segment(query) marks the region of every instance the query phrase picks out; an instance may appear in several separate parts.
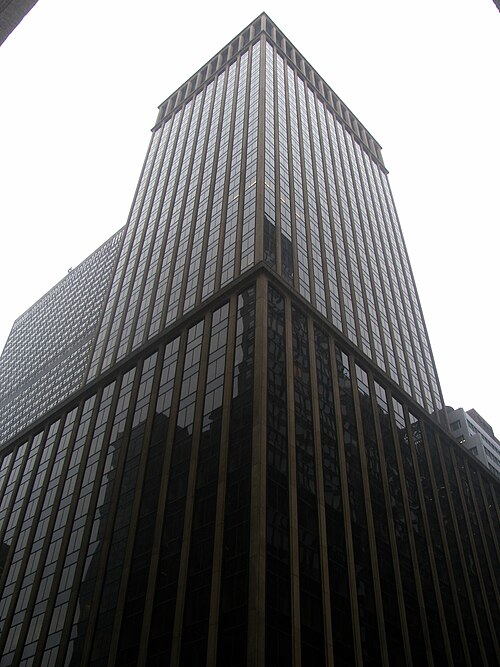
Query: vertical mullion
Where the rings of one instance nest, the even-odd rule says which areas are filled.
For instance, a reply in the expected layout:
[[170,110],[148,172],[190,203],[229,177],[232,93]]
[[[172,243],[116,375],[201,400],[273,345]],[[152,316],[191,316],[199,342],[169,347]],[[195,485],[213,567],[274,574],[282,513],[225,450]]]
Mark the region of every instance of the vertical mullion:
[[488,665],[488,660],[486,656],[484,644],[481,632],[470,581],[464,554],[462,542],[460,538],[461,532],[459,528],[451,492],[450,482],[447,469],[444,463],[441,448],[447,445],[442,443],[437,436],[435,445],[445,485],[445,489],[441,489],[447,497],[451,520],[455,536],[461,566],[471,613],[481,656],[484,665]]
[[[483,523],[483,518],[486,518],[486,511],[481,512],[478,504],[478,500],[476,496],[476,489],[472,481],[472,476],[469,462],[466,462],[466,472],[467,478],[471,492],[472,500],[477,519],[478,526],[481,534],[480,537],[481,542],[490,577],[491,583],[497,604],[500,599],[496,578],[496,573],[498,573],[493,566],[490,551],[488,548],[488,541],[486,537],[486,532]],[[493,610],[490,605],[490,611],[493,616]],[[495,633],[492,634],[493,639],[495,642]]]
[[300,597],[299,544],[297,481],[295,410],[294,371],[292,321],[292,311],[290,299],[285,298],[285,337],[287,392],[287,421],[288,443],[288,485],[289,507],[290,552],[291,610],[292,652],[292,663],[294,667],[301,667],[301,630]]
[[310,369],[312,414],[314,438],[314,449],[318,516],[319,545],[321,580],[323,599],[323,613],[326,661],[327,667],[333,667],[334,662],[330,590],[330,581],[328,563],[328,550],[326,524],[325,497],[323,471],[323,460],[321,446],[321,431],[319,410],[318,381],[317,375],[315,342],[313,321],[308,317],[309,365]]
[[[498,515],[497,518],[497,523],[496,527],[493,519],[493,515],[496,511],[494,503],[489,501],[485,488],[485,483],[490,483],[484,480],[484,476],[478,472],[480,490],[483,501],[483,505],[485,509],[486,519],[490,527],[495,553],[496,561],[500,560],[500,552],[498,540],[500,537],[498,534]],[[493,554],[490,555],[493,559]]]
[[[110,506],[105,533],[103,539],[103,547],[99,556],[97,574],[93,594],[93,605],[89,616],[82,656],[81,665],[86,665],[91,659],[96,627],[98,622],[102,593],[106,578],[108,558],[112,542],[112,536],[115,524],[121,488],[131,436],[131,431],[136,402],[141,380],[143,362],[141,361],[137,366],[123,434],[123,440],[116,467],[116,475],[111,493]],[[62,645],[69,640],[70,626],[66,625],[61,642]],[[83,568],[83,562],[80,567]]]
[[[5,574],[7,574],[18,545],[19,537],[25,523],[28,506],[32,503],[31,493],[35,479],[39,479],[38,472],[38,467],[48,439],[52,439],[51,450],[45,471],[41,473],[44,477],[42,485],[31,516],[27,519],[31,521],[31,526],[25,529],[28,534],[22,547],[23,555],[20,561],[14,589],[10,595],[10,603],[4,621],[4,629],[0,638],[0,653],[4,648],[9,634],[8,629],[12,629],[11,625],[16,609],[26,570],[28,564],[27,560],[31,552],[32,545],[44,499],[58,445],[60,440],[64,420],[59,419],[51,423],[49,427],[45,429],[43,441],[40,443],[39,454],[31,475],[31,483],[25,497],[24,509],[18,521],[15,537],[12,541],[9,556],[9,562],[5,569]],[[26,612],[20,626],[19,638],[23,636],[23,625],[26,625]],[[18,643],[15,652],[18,658],[22,646]],[[51,430],[57,423],[56,432],[51,435]]]
[[[73,521],[76,505],[74,499],[79,491],[84,471],[83,469],[76,474],[75,488],[70,494],[72,500],[66,522],[57,559],[54,564],[55,571],[52,577],[52,583],[51,590],[46,599],[46,605],[42,627],[40,631],[37,649],[35,656],[35,661],[41,659],[57,595],[61,575],[66,558],[68,543],[71,536],[70,527]],[[78,440],[78,435],[81,424],[81,419],[84,414],[84,408],[87,401],[83,400],[80,405],[75,420],[72,434],[68,447],[68,455],[61,476],[61,486],[58,503],[60,502],[67,479],[67,475],[74,452],[74,447]],[[91,438],[98,412],[96,408],[98,403],[94,401],[91,410],[89,429],[83,437],[84,441],[82,456],[82,461],[87,459]],[[54,524],[57,519],[57,512],[54,517]]]
[[7,488],[11,472],[14,465],[15,458],[15,453],[17,452],[17,448],[14,448],[2,458],[2,468],[5,464],[2,481],[0,485],[0,499],[3,499],[5,490]]
[[236,314],[238,302],[238,295],[232,295],[229,307],[228,330],[226,361],[224,380],[224,389],[222,409],[222,420],[219,459],[217,494],[214,528],[215,533],[214,537],[213,558],[207,644],[207,665],[217,665],[217,641],[218,635],[222,564],[222,557],[224,530],[224,518],[226,499],[226,489],[228,472],[227,468],[228,458],[229,434],[231,414],[232,382],[234,368],[236,328]]
[[206,159],[209,143],[211,136],[211,127],[217,90],[217,78],[212,81],[212,95],[206,109],[203,106],[200,112],[200,123],[204,113],[206,116],[205,131],[205,135],[202,139],[203,143],[203,147],[200,160],[199,171],[196,176],[197,180],[196,188],[193,200],[193,207],[191,215],[190,231],[185,261],[186,268],[184,272],[180,293],[177,317],[181,317],[184,310],[184,301],[190,272],[189,268],[191,259],[194,240],[198,219],[198,210],[200,202],[200,194],[204,179],[204,174],[207,167],[206,163]]
[[236,117],[236,111],[238,104],[238,97],[241,63],[241,57],[235,62],[234,88],[233,97],[230,114],[230,123],[228,133],[228,147],[226,168],[224,178],[221,218],[221,225],[219,231],[219,237],[217,247],[217,260],[215,272],[215,285],[214,292],[220,289],[224,245],[228,203],[228,196],[231,178],[231,170],[234,148],[234,136]]
[[394,519],[391,507],[391,492],[387,473],[388,467],[385,454],[384,441],[380,419],[374,382],[372,377],[370,377],[369,384],[370,392],[372,399],[372,404],[380,465],[384,496],[391,554],[394,571],[399,617],[401,621],[401,629],[406,663],[408,667],[412,667],[413,663],[410,645],[410,637],[407,620],[398,551],[397,541],[395,531]]
[[248,627],[248,646],[247,661],[248,667],[260,667],[265,664],[265,584],[266,548],[266,410],[267,390],[266,379],[267,357],[267,280],[262,274],[257,278],[256,289],[255,371],[254,380],[254,411],[252,441],[251,502],[249,568]]
[[[333,195],[331,191],[331,185],[336,188],[335,183],[331,184],[328,171],[327,165],[330,164],[332,173],[335,179],[335,166],[332,157],[331,138],[326,118],[326,110],[321,100],[314,96],[315,100],[319,139],[323,169],[325,188],[325,192],[328,210],[328,219],[324,221],[324,226],[329,226],[330,235],[332,240],[332,247],[328,250],[333,253],[335,276],[340,313],[334,317],[334,310],[332,304],[333,296],[329,288],[330,305],[332,321],[334,325],[344,332],[346,331],[344,298],[342,287],[342,278],[340,273],[339,256],[339,251],[337,243],[333,241],[336,235],[332,202]],[[328,162],[328,152],[331,156]],[[336,319],[340,316],[340,322]]]
[[469,512],[464,497],[463,489],[458,470],[458,463],[454,451],[450,449],[451,459],[453,463],[453,468],[458,496],[457,502],[461,503],[461,512],[465,518],[465,526],[476,571],[479,582],[480,596],[481,594],[488,627],[491,634],[491,638],[495,653],[497,657],[500,655],[495,626],[492,619],[490,606],[486,592],[482,570],[477,554],[477,548],[474,540],[470,522]]
[[[131,321],[131,327],[126,352],[127,354],[137,347],[137,343],[135,339],[138,320],[141,314],[141,308],[148,275],[154,250],[161,215],[160,211],[163,198],[165,194],[168,181],[168,176],[163,177],[164,164],[168,149],[168,145],[171,138],[173,123],[173,119],[171,119],[162,151],[161,158],[156,179],[156,183],[153,191],[151,197],[144,227],[144,237],[150,229],[151,231],[149,245],[139,288],[139,292],[135,308],[135,312]],[[154,214],[156,218],[151,222],[151,215],[157,196],[159,201],[158,207]],[[138,252],[137,261],[138,266],[141,257]],[[168,172],[170,171],[171,163],[169,159]],[[140,254],[144,253],[143,249]]]
[[[11,482],[10,478],[17,462],[17,457],[23,446],[25,448],[20,457],[20,463],[15,473],[16,477],[12,482],[13,484],[8,503],[4,516],[3,524],[0,528],[0,544],[4,544],[4,539],[8,528],[13,509],[17,499],[18,490],[22,480],[26,464],[34,441],[38,434],[29,437],[29,440],[23,443],[15,450],[16,454],[12,457],[13,459],[5,489]],[[1,594],[8,569],[7,564],[8,556],[5,560],[3,573],[0,577],[0,594]],[[2,495],[2,502],[4,498]]]
[[[45,562],[55,519],[55,513],[53,509],[58,503],[63,490],[64,478],[59,473],[59,479],[56,485],[56,494],[52,506],[52,510],[43,539],[43,545],[41,549],[41,553],[31,590],[30,598],[26,606],[25,617],[23,623],[24,627],[21,632],[18,639],[18,647],[14,658],[14,662],[20,658],[22,649],[26,642],[26,638],[32,617],[33,609],[40,582],[44,569]],[[61,420],[59,431],[53,446],[53,451],[51,459],[51,469],[47,471],[47,477],[41,497],[40,509],[38,511],[38,517],[43,509],[43,498],[50,482],[54,462],[57,455],[61,440],[66,430],[66,420],[72,411],[68,411]],[[70,428],[68,440],[66,444],[66,451],[63,456],[63,471],[66,470],[69,463],[71,452],[71,448],[67,446],[71,439],[71,432],[74,431],[75,421],[70,423]],[[28,543],[32,547],[33,543],[31,539]]]
[[406,476],[399,445],[399,439],[394,410],[393,396],[391,392],[387,392],[392,425],[394,444],[395,442],[395,451],[398,468],[398,475],[401,481],[401,492],[402,496],[407,535],[409,544],[413,574],[417,597],[427,660],[429,665],[434,665],[433,654],[431,645],[421,581],[418,560],[412,526],[411,515],[409,506],[408,493],[406,485]]
[[453,659],[447,626],[445,613],[444,611],[435,561],[434,552],[432,548],[432,541],[424,496],[421,481],[421,473],[415,452],[414,435],[413,429],[407,427],[411,423],[407,408],[405,407],[405,418],[410,447],[410,456],[411,456],[421,513],[424,530],[426,545],[431,572],[432,581],[434,588],[438,610],[438,614],[441,626],[443,641],[448,664],[452,667],[453,663]]
[[212,314],[208,312],[205,317],[197,387],[197,393],[191,445],[191,450],[184,516],[184,522],[180,560],[180,565],[177,580],[177,590],[172,639],[172,645],[170,663],[173,667],[178,665],[181,651],[182,631],[185,605],[189,560],[192,532],[198,461],[200,446],[207,368],[210,346]]
[[[160,557],[163,528],[165,519],[173,444],[176,432],[177,416],[181,393],[183,372],[183,363],[177,362],[175,380],[172,397],[169,423],[165,441],[165,448],[166,452],[163,463],[160,488],[158,494],[158,510],[155,524],[155,528],[146,595],[146,602],[142,623],[138,659],[138,665],[146,665],[151,622],[154,604],[156,580],[157,579]],[[181,337],[178,354],[179,361],[185,357],[187,342],[187,329]]]
[[358,383],[355,364],[350,356],[350,369],[352,388],[352,393],[358,437],[360,466],[361,470],[364,500],[364,509],[366,517],[373,586],[378,629],[382,664],[387,666],[389,662],[381,591],[373,514],[371,510],[372,506],[368,472],[368,467],[365,446],[365,440],[359,395]]
[[[208,202],[206,210],[205,224],[198,276],[198,284],[196,292],[195,304],[199,304],[202,298],[208,246],[215,186],[217,179],[220,150],[220,146],[222,138],[222,129],[225,119],[225,115],[226,97],[228,93],[229,67],[224,70],[224,76],[222,93],[219,102],[219,116],[216,134],[216,146],[213,157],[213,165],[208,196]],[[250,53],[249,55],[249,67],[250,65]],[[218,82],[216,77],[214,83]],[[214,113],[215,109],[213,109],[212,114]]]
[[255,247],[254,264],[262,261],[264,257],[264,241],[263,237],[264,227],[264,192],[265,148],[264,144],[265,140],[265,95],[266,91],[265,86],[266,60],[266,42],[265,33],[260,36],[260,55],[258,81],[259,79],[258,93],[259,97],[258,108],[257,172],[255,228]]
[[277,272],[283,276],[282,265],[282,253],[281,242],[282,238],[281,225],[281,173],[279,147],[279,142],[278,99],[278,70],[277,49],[275,44],[271,44],[273,56],[272,68],[274,85],[273,88],[273,129],[274,143],[273,148],[274,156],[275,210],[275,221],[274,219],[276,238],[276,262]]
[[[197,137],[203,113],[203,107],[205,94],[203,94],[198,111],[198,118],[194,119],[196,107],[196,97],[192,99],[189,120],[186,128],[182,146],[177,165],[177,173],[175,176],[175,183],[172,192],[172,200],[169,218],[168,234],[165,230],[165,243],[169,235],[172,223],[177,224],[177,228],[175,234],[175,240],[169,267],[169,271],[164,300],[163,298],[162,311],[159,328],[160,332],[164,329],[169,306],[172,283],[175,271],[177,254],[181,232],[184,224],[183,217],[189,186],[190,179],[195,153],[195,147],[194,142]],[[177,220],[172,220],[172,217],[176,201],[180,195],[182,199]],[[181,183],[181,175],[186,157],[189,161],[184,183]],[[192,141],[192,145],[188,147],[188,142],[190,138],[191,130],[193,130],[194,137]],[[196,127],[192,128],[193,119],[196,124]],[[191,150],[191,154],[187,155],[187,150]]]
[[[235,247],[234,272],[235,277],[240,274],[241,266],[241,262],[244,210],[245,204],[244,195],[245,191],[248,145],[249,119],[251,101],[250,96],[252,80],[252,48],[247,49],[246,79],[244,95],[245,101],[243,112],[242,149],[241,152],[241,165],[238,200],[240,204],[237,216]],[[240,70],[241,68],[241,55],[240,57]]]
[[344,522],[350,598],[352,627],[354,642],[354,658],[356,667],[361,667],[363,663],[361,640],[361,634],[357,593],[357,585],[355,567],[353,539],[351,525],[351,517],[345,448],[342,409],[336,360],[336,347],[333,338],[329,337],[330,351],[330,359],[337,430],[337,440],[339,444],[339,460],[342,495],[342,503],[344,514]]
[[149,399],[149,406],[144,433],[138,472],[135,487],[135,491],[129,526],[126,549],[117,599],[108,660],[110,665],[115,662],[120,635],[121,625],[129,582],[131,563],[137,532],[137,526],[142,498],[145,473],[150,450],[150,445],[155,413],[156,401],[161,376],[164,345],[157,352],[152,386]]
[[[144,314],[145,316],[143,340],[147,340],[151,336],[150,329],[156,303],[157,290],[161,275],[162,261],[165,254],[165,248],[168,238],[172,216],[172,210],[174,205],[176,192],[175,187],[172,188],[170,201],[166,200],[168,188],[172,174],[172,168],[174,164],[180,135],[182,130],[183,116],[185,112],[185,106],[177,125],[175,125],[177,113],[172,116],[169,131],[169,135],[165,143],[165,151],[163,159],[163,164],[166,158],[168,162],[157,210],[155,214],[157,218],[154,231],[155,240],[151,244],[151,258],[154,252],[158,234],[162,234],[162,238],[158,255],[156,271],[151,287],[149,307]],[[161,226],[163,211],[166,204],[168,211],[165,215],[165,223]],[[160,174],[163,169],[164,163],[160,168]],[[148,271],[150,267],[150,261],[149,259]],[[171,150],[168,144],[172,144]],[[154,205],[154,198],[151,203]]]
[[461,637],[463,651],[467,664],[471,665],[472,658],[466,638],[466,630],[460,602],[457,592],[458,588],[455,575],[447,533],[450,533],[445,524],[445,519],[446,515],[442,510],[440,498],[440,494],[446,494],[446,490],[444,486],[438,487],[439,481],[437,477],[438,472],[434,466],[430,450],[434,451],[434,456],[438,457],[438,446],[436,442],[429,442],[427,430],[424,427],[423,436],[423,442],[427,466],[430,476],[430,480],[433,496],[435,500],[436,514],[445,556],[447,570],[450,583],[450,588],[453,600]]

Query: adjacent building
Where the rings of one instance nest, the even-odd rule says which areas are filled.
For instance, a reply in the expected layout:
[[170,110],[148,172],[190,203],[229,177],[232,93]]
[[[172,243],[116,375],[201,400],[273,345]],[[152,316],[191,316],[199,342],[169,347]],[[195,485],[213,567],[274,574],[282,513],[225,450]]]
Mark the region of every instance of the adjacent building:
[[481,461],[495,475],[500,479],[500,441],[496,438],[492,428],[477,411],[473,409],[466,411],[462,408],[454,409],[447,407],[447,415],[449,422],[451,431],[456,440]]
[[[81,308],[82,346],[85,368],[78,362],[73,377],[79,379],[40,412],[24,400],[22,419],[0,448],[0,665],[6,665],[250,665],[470,665],[496,665],[498,650],[498,480],[451,437],[445,425],[442,394],[379,144],[270,19],[263,13],[161,104],[126,227],[108,243],[92,318]],[[49,308],[37,331],[53,330],[59,315]],[[62,301],[77,303],[85,291],[76,285]],[[5,350],[22,357],[13,338]]]
[[11,33],[34,6],[38,0],[3,0],[0,4],[0,46],[4,42]]
[[0,445],[65,399],[81,386],[107,287],[110,280],[123,230],[120,230],[77,267],[68,271],[68,275],[64,278],[15,321],[0,358]]

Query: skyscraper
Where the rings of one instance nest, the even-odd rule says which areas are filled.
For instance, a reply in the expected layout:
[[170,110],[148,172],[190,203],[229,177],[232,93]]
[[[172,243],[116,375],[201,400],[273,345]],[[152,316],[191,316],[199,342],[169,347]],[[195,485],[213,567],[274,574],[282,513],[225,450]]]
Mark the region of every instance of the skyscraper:
[[38,0],[19,0],[14,3],[7,0],[7,2],[2,2],[0,6],[0,46],[5,41],[10,34],[34,6]]
[[0,359],[0,443],[4,442],[57,404],[81,386],[98,319],[123,231],[120,230],[75,269],[70,269],[66,278],[62,280],[15,321]]
[[[49,348],[35,359],[36,372],[22,377],[6,399],[16,432],[7,434],[0,463],[1,665],[228,665],[495,664],[498,648],[498,481],[450,437],[440,420],[443,404],[430,345],[378,143],[264,13],[162,103],[125,229],[41,300],[48,317],[38,321],[36,304],[19,322],[35,321],[36,333],[25,333],[35,350],[57,323],[56,309],[74,313],[62,327],[68,352],[54,358]],[[45,383],[44,400],[15,402],[11,393],[49,374],[53,363],[67,382]],[[14,337],[5,347],[14,360],[24,358]],[[82,305],[93,287],[93,307]]]

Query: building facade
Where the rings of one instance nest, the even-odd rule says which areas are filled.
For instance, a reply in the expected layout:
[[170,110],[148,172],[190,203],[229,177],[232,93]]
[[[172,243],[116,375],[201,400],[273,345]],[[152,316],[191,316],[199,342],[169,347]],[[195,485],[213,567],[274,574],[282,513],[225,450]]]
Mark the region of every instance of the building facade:
[[500,441],[496,438],[492,428],[474,409],[466,411],[461,407],[455,410],[447,407],[447,415],[449,422],[451,431],[456,440],[475,456],[495,475],[500,479]]
[[37,1],[38,0],[16,0],[15,2],[12,0],[3,0],[0,4],[0,45],[2,44],[28,13],[33,8]]
[[104,287],[81,382],[41,415],[34,413],[0,449],[0,665],[6,665],[341,665],[493,665],[498,657],[498,481],[458,444],[439,421],[443,403],[431,349],[378,143],[264,13],[242,32],[161,105],[127,224],[117,243],[116,260]]
[[123,230],[120,230],[77,267],[68,271],[68,275],[32,306],[15,321],[0,358],[0,445],[58,404],[81,386],[100,313],[115,261]]

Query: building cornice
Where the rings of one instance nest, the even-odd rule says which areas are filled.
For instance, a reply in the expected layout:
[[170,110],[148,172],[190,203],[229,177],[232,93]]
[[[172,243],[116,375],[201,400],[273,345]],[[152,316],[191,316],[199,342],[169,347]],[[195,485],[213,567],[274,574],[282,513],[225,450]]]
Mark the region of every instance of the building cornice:
[[263,12],[203,66],[159,105],[159,110],[156,125],[151,129],[155,130],[201,90],[203,86],[213,80],[244,51],[259,40],[262,34],[272,43],[308,86],[312,88],[327,106],[386,172],[380,145],[340,98],[268,16]]

